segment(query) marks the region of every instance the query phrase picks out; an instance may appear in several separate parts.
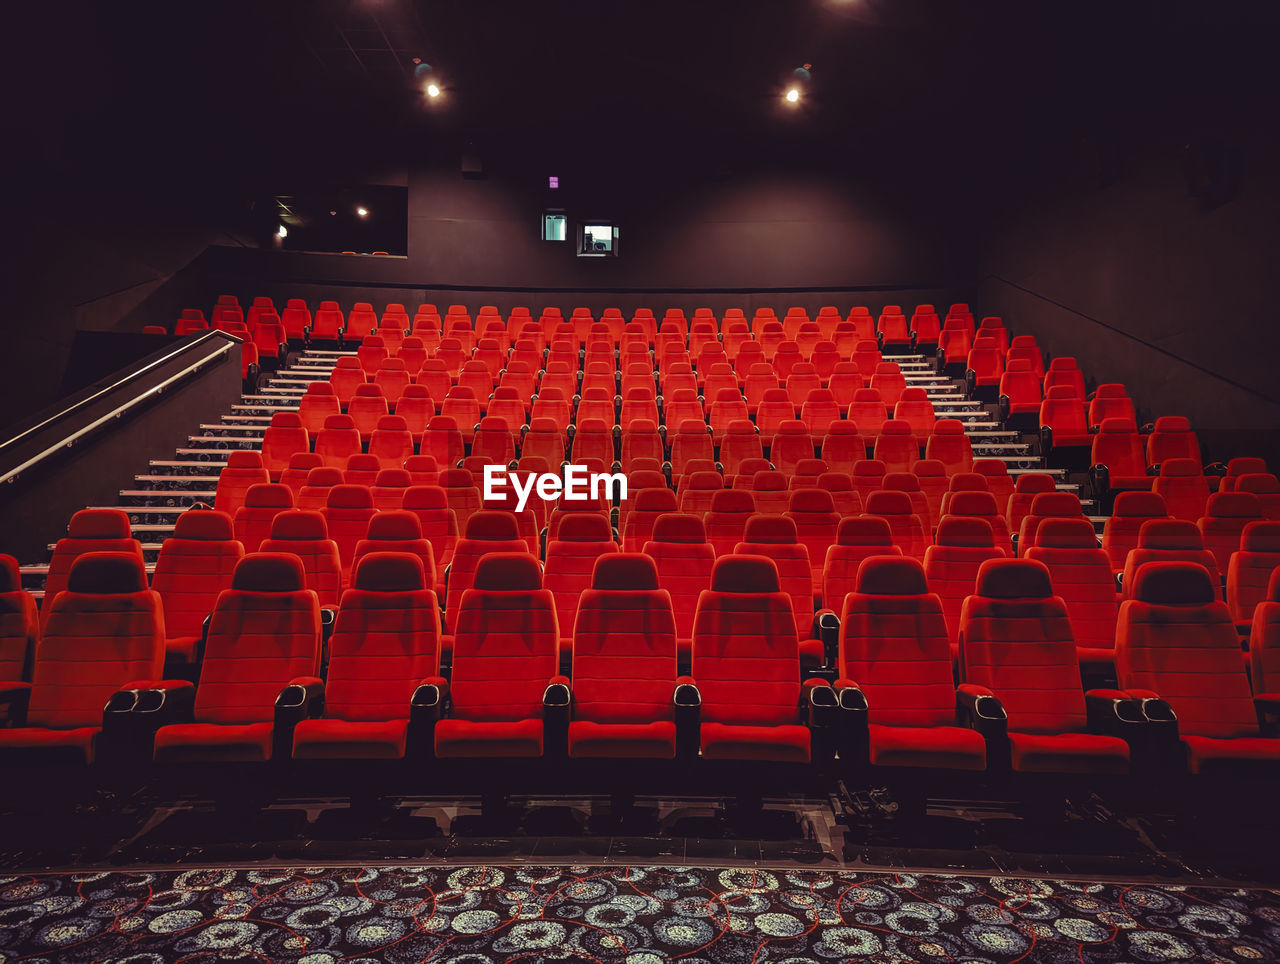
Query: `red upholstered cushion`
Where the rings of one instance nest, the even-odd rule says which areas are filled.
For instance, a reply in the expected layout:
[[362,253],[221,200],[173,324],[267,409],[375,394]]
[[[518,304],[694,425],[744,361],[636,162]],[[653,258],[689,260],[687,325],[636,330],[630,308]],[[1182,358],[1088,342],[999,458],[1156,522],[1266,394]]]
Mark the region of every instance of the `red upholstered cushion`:
[[876,766],[904,766],[972,770],[983,770],[986,765],[985,741],[977,731],[956,726],[936,726],[886,725],[873,723],[869,726],[871,763]]
[[645,723],[600,723],[576,720],[570,723],[568,735],[570,757],[578,758],[621,758],[674,759],[676,750],[676,728],[674,722],[664,720]]
[[131,535],[130,523],[127,514],[121,510],[109,509],[85,509],[77,512],[72,516],[68,528],[68,537],[74,539],[95,540],[128,539]]
[[157,763],[264,762],[272,758],[273,722],[258,722],[246,724],[225,724],[203,723],[178,724],[161,727],[155,736],[154,757]]
[[460,719],[443,719],[435,726],[435,746],[437,756],[448,758],[460,757],[471,758],[512,758],[537,757],[542,755],[543,724],[541,718],[527,718],[514,721],[472,721]]
[[189,510],[179,515],[176,521],[173,536],[179,539],[213,541],[229,541],[234,538],[232,518],[226,513],[206,510]]
[[713,760],[751,760],[808,763],[810,758],[810,734],[807,727],[800,725],[730,725],[714,722],[704,722],[701,726],[702,757]]
[[779,593],[778,571],[775,563],[767,557],[755,555],[737,555],[718,559],[713,570],[712,589],[719,593]]
[[1011,732],[1009,737],[1011,750],[1011,760],[1014,770],[1024,772],[1085,773],[1128,773],[1129,749],[1125,741],[1116,737],[1079,732],[1057,733],[1039,733]]

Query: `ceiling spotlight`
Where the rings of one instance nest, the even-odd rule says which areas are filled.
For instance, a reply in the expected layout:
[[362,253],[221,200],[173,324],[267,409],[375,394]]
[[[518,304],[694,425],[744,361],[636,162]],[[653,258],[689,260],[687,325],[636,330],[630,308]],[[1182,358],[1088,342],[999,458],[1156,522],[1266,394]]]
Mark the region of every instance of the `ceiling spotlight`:
[[356,208],[356,215],[362,218],[366,218],[369,213],[365,207],[361,206]]
[[800,89],[793,87],[786,92],[785,99],[789,103],[794,104],[798,103],[800,99]]
[[277,233],[277,237],[281,239],[286,238],[288,234],[287,227],[283,223],[278,226]]
[[429,83],[426,87],[426,92],[429,97],[436,98],[440,95],[441,89],[434,83]]

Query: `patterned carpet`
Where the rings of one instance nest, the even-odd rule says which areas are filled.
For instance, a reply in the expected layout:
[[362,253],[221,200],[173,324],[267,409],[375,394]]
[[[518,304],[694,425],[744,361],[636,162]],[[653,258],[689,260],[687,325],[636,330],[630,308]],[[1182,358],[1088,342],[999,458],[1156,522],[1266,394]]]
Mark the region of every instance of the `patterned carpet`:
[[1280,895],[1267,891],[1096,884],[1031,879],[672,868],[400,867],[376,869],[205,870],[0,878],[0,953],[5,959],[59,962],[294,961],[303,964],[361,961],[482,963],[496,960],[657,962],[958,961],[974,962],[1215,961],[1271,961],[1280,956]]

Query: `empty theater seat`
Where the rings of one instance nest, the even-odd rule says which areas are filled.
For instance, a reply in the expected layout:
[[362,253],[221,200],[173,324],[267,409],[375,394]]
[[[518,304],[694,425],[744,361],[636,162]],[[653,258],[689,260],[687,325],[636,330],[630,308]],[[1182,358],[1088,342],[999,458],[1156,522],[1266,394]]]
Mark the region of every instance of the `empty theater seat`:
[[1152,519],[1144,522],[1139,530],[1137,545],[1127,555],[1121,579],[1121,586],[1123,598],[1130,598],[1137,570],[1146,563],[1157,561],[1191,562],[1206,568],[1216,586],[1220,586],[1220,574],[1214,554],[1205,548],[1203,537],[1196,525],[1182,520]]
[[859,572],[856,590],[846,596],[840,618],[839,653],[840,678],[837,688],[851,681],[864,693],[868,707],[869,761],[872,765],[981,770],[986,766],[986,744],[978,730],[957,725],[957,702],[952,673],[952,660],[940,598],[930,590],[920,563],[911,558],[882,556],[866,559]]
[[259,452],[251,450],[235,450],[228,453],[227,464],[220,472],[216,486],[214,508],[231,518],[244,503],[245,494],[252,485],[267,483],[271,481]]
[[1044,493],[1052,493],[1057,489],[1053,476],[1037,473],[1027,473],[1019,476],[1008,502],[1007,517],[1010,533],[1018,533],[1025,518],[1030,513],[1032,502],[1037,495]]
[[[16,557],[0,553],[0,689],[20,688],[29,680],[34,650],[39,634],[39,623],[36,603],[31,593],[22,589],[20,571]],[[0,721],[7,718],[4,711],[0,709]]]
[[734,556],[755,555],[766,557],[773,563],[780,591],[790,597],[794,628],[802,661],[806,667],[821,665],[825,657],[821,642],[814,637],[815,609],[813,603],[812,572],[806,547],[799,542],[795,522],[784,516],[757,515],[748,520],[742,541],[735,547]]
[[377,511],[369,522],[367,537],[357,542],[354,555],[353,572],[358,569],[361,561],[365,556],[376,552],[407,553],[416,556],[422,567],[425,579],[425,588],[436,591],[436,586],[443,583],[431,542],[423,537],[421,524],[415,512],[405,510]]
[[1280,479],[1269,473],[1250,473],[1238,477],[1234,491],[1252,494],[1257,498],[1264,517],[1271,520],[1280,519]]
[[[1027,559],[990,560],[980,567],[975,593],[964,602],[960,623],[959,644],[962,673],[961,693],[975,716],[999,719],[999,711],[983,708],[980,702],[991,695],[1000,701],[1006,721],[1009,765],[1018,772],[1125,773],[1129,767],[1129,745],[1117,736],[1089,731],[1087,706],[1076,648],[1064,602],[1053,594],[1049,573],[1043,564]],[[989,762],[995,746],[988,742]]]
[[912,504],[906,492],[880,490],[872,493],[866,501],[865,515],[883,517],[890,525],[894,543],[902,550],[903,554],[922,561],[926,549],[931,543],[930,536]]
[[682,657],[686,659],[690,647],[695,611],[701,593],[710,588],[712,570],[716,556],[707,539],[699,516],[675,513],[661,515],[655,522],[651,539],[644,544],[642,552],[652,559],[657,567],[659,586],[669,594],[676,622],[676,633]]
[[290,751],[293,727],[321,697],[324,689],[318,677],[322,622],[316,593],[304,588],[303,564],[295,555],[251,552],[237,564],[231,588],[220,595],[212,615],[195,700],[193,722],[164,725],[156,732],[154,754],[157,763],[264,762]]
[[717,557],[732,553],[736,544],[742,540],[747,521],[756,511],[755,501],[751,492],[738,489],[722,489],[713,493],[709,510],[703,515],[703,524],[706,537]]
[[435,725],[435,748],[437,757],[538,757],[544,753],[544,712],[567,711],[570,699],[566,678],[559,676],[559,632],[552,593],[542,587],[539,562],[528,553],[502,551],[489,554],[477,566],[473,587],[466,589],[459,602],[453,648],[449,715]]
[[975,591],[979,569],[987,560],[1004,558],[1009,554],[996,544],[990,524],[986,518],[950,515],[943,518],[937,531],[935,543],[925,551],[923,569],[929,589],[939,596],[952,658],[958,658],[958,639],[961,611],[965,599]]
[[1119,684],[1134,696],[1164,699],[1173,710],[1188,769],[1195,775],[1264,765],[1272,769],[1280,759],[1280,740],[1261,736],[1258,713],[1240,655],[1239,641],[1228,608],[1218,600],[1214,583],[1208,572],[1196,564],[1151,562],[1138,569],[1130,598],[1121,605],[1117,636],[1116,665]]
[[41,626],[46,625],[51,607],[58,594],[66,588],[70,571],[77,559],[88,552],[127,552],[135,554],[141,562],[143,556],[141,544],[132,538],[129,517],[124,511],[113,509],[85,509],[74,513],[69,522],[66,536],[58,540],[53,551],[45,581],[44,595],[40,607]]
[[947,514],[944,518],[965,516],[981,518],[988,523],[997,547],[1007,555],[1013,555],[1011,538],[1004,517],[999,514],[995,499],[989,491],[958,491],[948,494]]
[[1143,445],[1134,423],[1130,420],[1118,418],[1105,418],[1093,440],[1090,459],[1092,464],[1090,472],[1095,491],[1099,497],[1105,499],[1122,490],[1151,490],[1155,478],[1148,475]]
[[0,729],[0,758],[11,765],[29,761],[72,761],[86,764],[94,762],[104,721],[104,709],[117,689],[150,684],[161,679],[165,651],[162,603],[158,593],[149,589],[141,556],[131,552],[95,551],[78,556],[70,570],[65,588],[47,608],[42,635],[34,653],[30,687],[15,685],[4,688],[8,726]]
[[838,614],[842,609],[845,596],[855,590],[858,571],[863,561],[871,556],[890,555],[901,555],[901,550],[893,544],[888,521],[877,517],[863,516],[843,519],[838,527],[836,543],[830,547],[825,558],[822,580],[822,606]]
[[813,576],[813,593],[816,598],[821,596],[823,570],[828,550],[836,542],[837,530],[842,518],[836,513],[834,502],[830,493],[819,488],[803,488],[792,492],[789,509],[784,515],[795,523],[799,542],[805,546],[808,553]]
[[1266,710],[1269,715],[1275,716],[1275,701],[1280,699],[1280,577],[1273,571],[1262,599],[1258,601],[1254,609],[1250,627],[1249,654],[1252,690],[1257,699],[1267,701]]
[[163,541],[150,585],[160,596],[163,606],[166,658],[188,665],[196,664],[204,619],[210,614],[221,591],[231,587],[233,570],[245,552],[242,544],[234,538],[232,518],[220,511],[188,510],[177,517],[172,537]]
[[446,683],[439,675],[441,629],[439,603],[418,555],[400,552],[372,552],[358,560],[351,589],[344,593],[330,640],[323,718],[301,720],[294,729],[292,750],[294,759],[396,759],[405,756],[414,702],[439,704]]
[[1226,576],[1226,602],[1237,627],[1246,632],[1257,605],[1267,599],[1267,593],[1273,572],[1280,567],[1280,522],[1256,521],[1246,525],[1241,535],[1240,549],[1231,556]]
[[323,513],[329,536],[337,545],[342,565],[344,585],[348,582],[354,557],[356,544],[367,536],[370,521],[375,512],[371,492],[366,485],[336,485],[329,491]]
[[514,515],[505,510],[479,510],[470,517],[455,547],[447,576],[446,623],[446,649],[450,645],[463,595],[472,585],[477,567],[484,556],[491,553],[521,554],[527,551],[527,546],[519,534],[518,525]]
[[1138,544],[1138,534],[1142,524],[1150,519],[1169,518],[1163,498],[1156,493],[1136,492],[1125,492],[1116,497],[1112,515],[1105,521],[1102,543],[1102,548],[1107,554],[1113,570],[1118,572],[1123,570],[1128,552]]
[[1092,672],[1109,672],[1113,664],[1115,635],[1118,606],[1113,573],[1107,555],[1098,545],[1093,523],[1086,519],[1051,519],[1043,520],[1038,530],[1037,544],[1027,550],[1026,557],[1044,564],[1049,571],[1054,591],[1065,602],[1082,668]]
[[926,446],[926,458],[938,461],[942,463],[948,476],[972,471],[973,463],[972,448],[962,422],[956,419],[939,419],[935,426],[933,435],[929,437]]
[[700,599],[694,625],[692,672],[701,696],[700,741],[703,759],[808,763],[811,758],[811,737],[802,712],[800,661],[790,600],[780,588],[775,564],[767,557],[747,554],[720,558],[715,564],[711,587]]
[[555,603],[563,648],[567,649],[574,632],[574,623],[581,595],[590,585],[597,561],[603,556],[616,554],[621,550],[614,540],[608,517],[592,512],[564,512],[560,518],[558,530],[547,538],[544,587],[552,593]]
[[1196,521],[1203,515],[1210,495],[1210,487],[1198,460],[1186,458],[1169,458],[1159,464],[1159,473],[1153,484],[1153,491],[1164,499],[1169,515],[1175,518]]
[[1264,518],[1258,498],[1250,493],[1239,491],[1238,486],[1236,491],[1229,493],[1219,493],[1210,497],[1206,506],[1205,515],[1198,520],[1197,525],[1203,537],[1206,549],[1213,553],[1219,572],[1226,572],[1231,554],[1239,549],[1242,532],[1247,524]]
[[1030,549],[1038,544],[1038,529],[1045,520],[1060,518],[1084,518],[1082,506],[1078,496],[1072,493],[1054,491],[1036,495],[1032,500],[1030,510],[1022,521],[1018,536],[1018,555],[1025,556]]
[[342,569],[337,544],[329,536],[324,516],[318,510],[286,510],[276,515],[272,521],[270,535],[255,551],[293,554],[303,563],[304,587],[316,593],[322,607],[337,608],[342,588]]
[[262,439],[261,460],[272,481],[278,481],[295,453],[302,453],[310,451],[310,438],[297,412],[279,411],[273,414]]
[[571,758],[674,758],[677,751],[676,707],[682,697],[690,701],[692,686],[681,692],[677,678],[676,628],[669,595],[658,586],[658,572],[652,559],[639,553],[602,556],[595,565],[590,586],[582,594],[573,635],[573,714],[568,730],[568,751]]

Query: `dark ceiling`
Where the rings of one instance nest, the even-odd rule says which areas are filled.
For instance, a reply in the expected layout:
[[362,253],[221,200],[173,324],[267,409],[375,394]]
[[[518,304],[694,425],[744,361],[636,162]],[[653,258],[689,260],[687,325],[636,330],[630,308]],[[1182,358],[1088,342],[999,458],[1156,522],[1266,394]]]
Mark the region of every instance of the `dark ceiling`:
[[[274,190],[284,181],[349,179],[417,157],[454,157],[469,144],[493,157],[727,164],[751,155],[900,166],[961,177],[1079,138],[1105,141],[1170,114],[1191,128],[1211,129],[1232,114],[1264,109],[1276,91],[1269,66],[1280,4],[1239,0],[1096,0],[1071,4],[1018,0],[655,0],[643,3],[451,0],[304,0],[30,4],[11,22],[12,118],[25,146],[17,158],[28,178],[69,177],[115,183],[217,183],[223,191]],[[786,109],[779,97],[791,70],[812,63],[813,83],[798,109]],[[428,104],[414,58],[431,65],[445,96]]]

